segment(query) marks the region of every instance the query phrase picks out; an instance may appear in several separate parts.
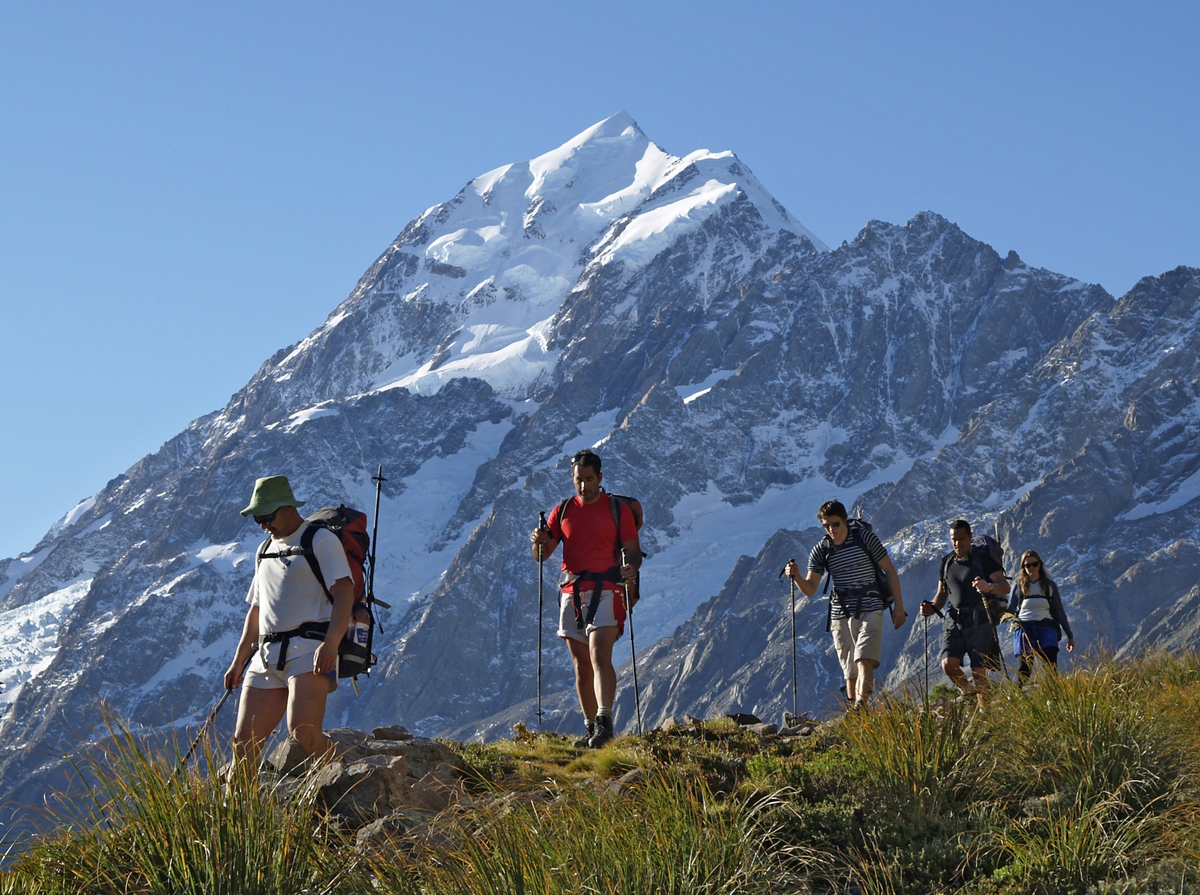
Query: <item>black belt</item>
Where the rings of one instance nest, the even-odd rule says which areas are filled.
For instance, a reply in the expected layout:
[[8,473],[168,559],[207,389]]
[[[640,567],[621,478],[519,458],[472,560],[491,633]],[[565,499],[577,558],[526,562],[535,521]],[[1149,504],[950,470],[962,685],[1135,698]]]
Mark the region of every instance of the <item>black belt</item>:
[[271,633],[260,636],[260,644],[280,643],[281,647],[276,666],[277,670],[284,671],[289,642],[293,638],[316,640],[324,640],[328,632],[329,622],[308,622],[288,631]]

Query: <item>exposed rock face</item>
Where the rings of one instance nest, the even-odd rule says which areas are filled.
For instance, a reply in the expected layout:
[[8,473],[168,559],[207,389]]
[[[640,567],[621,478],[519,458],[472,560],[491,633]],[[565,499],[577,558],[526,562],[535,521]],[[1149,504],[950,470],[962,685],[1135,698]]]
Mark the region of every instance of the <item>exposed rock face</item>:
[[[201,419],[66,515],[30,554],[0,563],[3,643],[0,790],[19,801],[37,802],[55,771],[46,756],[73,749],[100,696],[137,724],[163,729],[200,722],[215,702],[245,614],[243,599],[262,532],[238,514],[257,475],[285,472],[310,509],[341,502],[370,510],[376,466],[384,465],[375,591],[393,605],[377,644],[381,661],[357,700],[346,685],[331,699],[328,723],[403,723],[420,735],[493,733],[518,719],[530,722],[537,695],[538,569],[528,551],[528,531],[569,489],[568,455],[594,445],[604,458],[605,485],[643,501],[646,595],[634,616],[645,719],[740,710],[772,718],[791,706],[789,596],[776,575],[788,557],[804,558],[816,539],[814,508],[833,495],[869,514],[901,570],[908,609],[932,592],[947,521],[961,515],[998,530],[1010,552],[1035,546],[1063,586],[1080,645],[1151,638],[1175,645],[1195,642],[1193,586],[1198,566],[1196,325],[1200,272],[1184,268],[1144,281],[1117,303],[1101,289],[1000,255],[936,214],[924,212],[902,226],[871,221],[854,241],[828,251],[728,152],[669,156],[620,114],[540,158],[490,171],[410,223],[315,333],[272,357],[226,407]],[[831,707],[838,683],[820,598],[804,603],[797,617],[800,710]],[[542,616],[545,723],[576,731],[566,650],[554,640],[556,556],[546,564]],[[886,684],[897,688],[922,676],[923,628],[916,622],[885,640]],[[619,694],[618,727],[635,724],[629,687]]]

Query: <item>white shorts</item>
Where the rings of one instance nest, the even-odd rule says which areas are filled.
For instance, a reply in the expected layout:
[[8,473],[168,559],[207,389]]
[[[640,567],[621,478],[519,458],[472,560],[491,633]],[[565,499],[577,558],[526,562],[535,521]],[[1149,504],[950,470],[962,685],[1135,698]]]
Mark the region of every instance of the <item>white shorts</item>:
[[863,660],[873,661],[875,667],[879,667],[881,652],[883,610],[863,613],[861,618],[832,619],[831,626],[835,647],[845,680],[852,681],[858,678],[857,662]]
[[[624,603],[624,592],[605,589],[602,594],[593,623],[580,630],[577,626],[572,595],[569,591],[562,593],[560,599],[560,619],[557,636],[587,643],[589,635],[598,628],[617,626],[619,630],[618,637],[622,634],[626,615]],[[586,615],[592,594],[592,588],[581,589],[580,597],[581,611]]]
[[[294,637],[289,641],[286,662],[282,671],[276,668],[282,643],[260,643],[248,666],[244,680],[244,686],[252,688],[271,689],[287,688],[290,679],[313,671],[313,656],[322,641]],[[325,675],[331,680],[330,693],[338,688],[337,669]]]

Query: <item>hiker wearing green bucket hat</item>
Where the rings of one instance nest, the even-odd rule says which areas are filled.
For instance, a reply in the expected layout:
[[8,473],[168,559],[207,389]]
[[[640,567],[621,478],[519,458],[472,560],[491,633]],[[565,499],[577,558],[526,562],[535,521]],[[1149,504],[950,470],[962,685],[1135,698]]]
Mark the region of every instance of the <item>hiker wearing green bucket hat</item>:
[[264,743],[286,713],[289,734],[315,759],[327,754],[334,748],[322,731],[327,695],[337,687],[338,646],[348,628],[355,590],[346,554],[338,537],[326,529],[316,528],[311,547],[333,599],[332,604],[306,559],[302,539],[308,524],[296,509],[305,502],[296,499],[286,476],[271,476],[257,479],[251,500],[241,514],[250,517],[272,537],[257,554],[255,571],[246,599],[250,605],[235,656],[225,675],[226,690],[232,690],[244,682],[234,736],[234,748],[241,757],[255,761]]

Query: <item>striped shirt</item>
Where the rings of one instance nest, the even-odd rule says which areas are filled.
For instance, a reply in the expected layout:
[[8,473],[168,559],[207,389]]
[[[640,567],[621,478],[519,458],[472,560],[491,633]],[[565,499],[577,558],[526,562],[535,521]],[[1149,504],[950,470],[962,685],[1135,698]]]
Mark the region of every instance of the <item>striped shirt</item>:
[[831,618],[836,619],[850,618],[857,614],[883,610],[884,606],[876,578],[876,567],[888,554],[874,532],[859,529],[858,535],[849,533],[841,545],[834,545],[827,535],[810,552],[808,573],[830,574],[833,580],[833,590],[831,594]]

